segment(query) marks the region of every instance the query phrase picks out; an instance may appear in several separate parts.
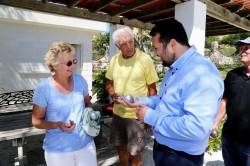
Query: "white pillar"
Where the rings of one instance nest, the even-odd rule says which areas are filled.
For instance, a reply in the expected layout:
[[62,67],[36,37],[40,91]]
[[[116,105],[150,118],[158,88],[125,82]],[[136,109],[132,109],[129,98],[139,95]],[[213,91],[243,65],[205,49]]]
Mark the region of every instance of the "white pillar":
[[109,54],[108,59],[110,60],[114,55],[118,53],[119,50],[118,49],[113,41],[112,36],[113,32],[118,29],[124,27],[124,25],[121,25],[117,24],[115,25],[114,25],[110,27],[110,32],[109,47]]
[[175,19],[181,22],[183,25],[186,31],[189,41],[190,45],[194,45],[197,47],[197,51],[204,56],[205,38],[206,18],[206,5],[203,3],[197,0],[192,0],[183,3],[177,4],[175,7]]
[[89,90],[89,95],[93,96],[92,95],[92,63],[92,46],[93,34],[89,34],[89,35],[86,34],[83,39],[83,44],[81,49],[82,53],[82,70],[81,74],[86,80],[88,84]]

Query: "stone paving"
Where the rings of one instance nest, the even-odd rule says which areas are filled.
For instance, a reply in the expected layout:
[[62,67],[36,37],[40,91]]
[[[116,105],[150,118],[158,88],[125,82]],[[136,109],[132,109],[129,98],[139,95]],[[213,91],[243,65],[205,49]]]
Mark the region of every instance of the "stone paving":
[[[109,125],[104,125],[102,128],[102,134],[95,138],[96,145],[97,149],[97,157],[99,166],[118,166],[119,164],[118,158],[116,150],[113,146],[109,144]],[[27,137],[27,144],[24,145],[25,154],[27,162],[28,162],[28,166],[46,166],[44,159],[42,147],[43,135]],[[11,141],[0,141],[0,166],[9,166],[18,165],[14,159],[17,155],[17,147],[12,147]],[[153,166],[154,164],[152,156],[153,140],[153,136],[151,132],[146,132],[146,138],[147,144],[142,154],[143,166]],[[216,152],[211,155],[206,153],[205,156],[204,166],[224,166],[223,159],[222,161],[221,151]]]
[[[153,155],[153,142],[154,138],[151,132],[147,132],[146,135],[147,144],[142,154],[143,166],[154,166],[154,162],[152,157]],[[119,164],[118,157],[114,149],[110,144],[110,149],[108,154],[107,152],[107,158],[105,155],[102,157],[99,156],[98,158],[98,162],[99,166],[118,166]],[[211,154],[205,153],[204,163],[203,166],[224,166],[221,151],[219,151]],[[111,153],[112,151],[112,155]]]

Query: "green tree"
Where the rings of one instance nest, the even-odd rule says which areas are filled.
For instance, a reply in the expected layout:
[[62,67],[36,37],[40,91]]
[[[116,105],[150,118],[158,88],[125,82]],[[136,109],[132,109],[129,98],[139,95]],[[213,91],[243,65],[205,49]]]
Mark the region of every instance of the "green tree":
[[109,104],[109,95],[106,90],[106,79],[105,75],[107,71],[108,70],[102,69],[98,70],[97,70],[93,72],[93,95],[97,94],[96,95],[97,99],[97,103],[104,104]]
[[111,33],[107,32],[104,32],[106,33],[96,35],[96,37],[95,35],[92,41],[93,53],[92,59],[94,59],[92,60],[98,59],[106,55],[107,53],[108,55],[109,39],[109,34]]
[[220,44],[225,44],[232,45],[236,42],[235,41],[244,39],[250,36],[250,32],[246,33],[235,34],[227,35],[223,36],[222,41],[221,39]]
[[146,30],[138,28],[134,28],[133,30],[135,41],[135,47],[139,49],[148,54],[151,54],[151,38],[149,34],[149,30]]
[[211,43],[214,41],[218,41],[219,42],[220,41],[220,37],[218,36],[209,36],[205,38],[205,48],[211,48]]

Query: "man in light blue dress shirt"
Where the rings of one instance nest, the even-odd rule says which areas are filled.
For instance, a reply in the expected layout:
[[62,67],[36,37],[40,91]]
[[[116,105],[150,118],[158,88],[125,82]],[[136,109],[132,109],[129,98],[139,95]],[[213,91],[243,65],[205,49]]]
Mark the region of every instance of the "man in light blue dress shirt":
[[224,89],[224,84],[219,72],[214,64],[196,51],[196,47],[189,45],[186,33],[181,23],[175,20],[160,25],[156,25],[151,31],[152,41],[154,53],[161,58],[164,66],[170,67],[163,79],[158,95],[149,97],[141,97],[135,100],[133,104],[122,101],[126,105],[132,107],[137,107],[137,115],[138,119],[152,126],[155,139],[153,152],[153,156],[156,166],[178,166],[185,166],[189,165],[196,166],[202,166],[204,158],[204,152],[208,144],[210,134],[210,130],[216,117]]

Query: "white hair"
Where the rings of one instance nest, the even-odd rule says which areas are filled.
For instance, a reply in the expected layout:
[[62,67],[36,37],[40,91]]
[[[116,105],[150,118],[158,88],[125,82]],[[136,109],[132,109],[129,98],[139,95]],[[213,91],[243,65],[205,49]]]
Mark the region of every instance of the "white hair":
[[131,29],[132,28],[130,28],[126,26],[127,27],[123,27],[119,29],[117,29],[117,30],[113,32],[112,37],[113,40],[116,45],[119,45],[119,41],[120,37],[124,36],[131,35],[132,38],[134,38],[134,35]]

